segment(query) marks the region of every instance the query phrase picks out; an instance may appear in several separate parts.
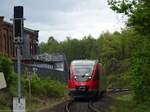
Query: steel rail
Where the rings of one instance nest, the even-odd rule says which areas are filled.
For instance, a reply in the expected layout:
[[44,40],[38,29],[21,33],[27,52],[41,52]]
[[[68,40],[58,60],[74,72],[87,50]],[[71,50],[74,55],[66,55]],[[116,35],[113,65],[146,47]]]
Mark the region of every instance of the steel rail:
[[94,102],[90,100],[88,103],[88,108],[93,112],[102,112],[96,108],[93,103]]
[[69,100],[67,104],[65,106],[65,112],[71,112],[70,109],[71,105],[73,104],[74,100]]

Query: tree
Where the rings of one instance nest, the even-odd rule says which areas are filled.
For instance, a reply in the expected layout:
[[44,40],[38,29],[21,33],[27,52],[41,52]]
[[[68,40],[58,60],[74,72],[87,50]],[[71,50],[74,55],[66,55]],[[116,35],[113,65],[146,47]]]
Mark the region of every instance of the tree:
[[116,11],[118,13],[123,13],[128,16],[128,20],[127,25],[131,28],[133,28],[136,32],[136,41],[137,43],[135,48],[133,52],[132,71],[133,78],[132,83],[133,81],[133,87],[135,95],[135,98],[137,102],[143,102],[145,101],[150,102],[150,95],[149,97],[150,90],[150,86],[149,88],[150,82],[150,51],[150,30],[149,25],[150,27],[150,5],[149,0],[109,0],[108,2],[112,10]]
[[108,0],[108,4],[109,4],[111,9],[118,13],[122,13],[129,17],[127,24],[129,26],[134,28],[134,29],[142,34],[149,34],[150,32],[149,25],[150,27],[150,5],[149,0]]
[[55,37],[50,36],[47,43],[42,42],[40,45],[41,54],[42,53],[46,52],[49,53],[54,53],[61,52],[61,50],[62,52],[61,47],[58,41],[53,38]]

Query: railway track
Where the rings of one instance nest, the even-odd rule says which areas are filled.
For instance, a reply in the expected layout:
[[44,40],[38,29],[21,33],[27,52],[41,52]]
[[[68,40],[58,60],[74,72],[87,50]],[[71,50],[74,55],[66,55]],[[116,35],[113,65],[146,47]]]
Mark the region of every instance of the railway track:
[[[98,101],[98,103],[96,101],[92,100],[87,101],[86,104],[87,107],[84,108],[87,110],[83,110],[86,112],[110,112],[110,110],[106,107],[104,107],[104,106],[106,102],[106,100],[104,103],[104,101],[106,98],[107,97],[110,97],[114,95],[118,95],[129,91],[128,89],[120,89],[122,90],[118,89],[113,89],[108,91],[106,97],[103,98],[102,99]],[[74,105],[79,103],[80,102],[76,102],[76,101],[72,99],[70,100],[69,100],[65,106],[64,111],[65,112],[80,112],[80,111],[76,111],[75,109],[71,109]],[[82,105],[81,101],[79,105],[78,108],[80,108],[82,106],[85,106],[85,102],[84,105]],[[98,107],[97,103],[98,104],[100,105]],[[84,112],[82,111],[81,112]]]
[[[93,101],[91,100],[90,99],[87,103],[87,107],[84,109],[87,109],[83,111],[90,112],[104,112],[106,111],[102,111],[97,108],[96,107]],[[78,103],[76,101],[72,100],[73,101],[68,101],[68,102],[65,106],[65,112],[78,112],[75,110],[71,109],[71,107],[73,107],[75,102]],[[81,105],[82,107],[82,104]],[[81,109],[81,111],[82,111],[82,110]]]
[[76,100],[71,99],[73,100],[68,101],[66,105],[65,106],[64,111],[67,112],[71,112],[70,108],[71,106],[75,101]]
[[109,89],[107,92],[107,96],[119,95],[120,94],[125,93],[131,91],[128,89]]
[[88,104],[88,108],[93,112],[102,112],[98,109],[97,109],[93,102],[94,101],[89,101]]

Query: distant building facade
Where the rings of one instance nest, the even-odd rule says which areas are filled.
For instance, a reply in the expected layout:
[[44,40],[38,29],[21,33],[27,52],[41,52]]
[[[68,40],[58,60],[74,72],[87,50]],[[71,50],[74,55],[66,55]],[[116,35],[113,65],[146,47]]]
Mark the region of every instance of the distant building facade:
[[45,53],[43,54],[37,55],[33,57],[34,63],[33,65],[39,68],[44,68],[60,71],[66,71],[67,69],[67,63],[66,56],[63,54],[59,53],[51,54]]
[[[2,16],[0,16],[0,52],[3,53],[7,54],[10,58],[15,60],[17,55],[16,51],[17,51],[14,44],[13,43],[13,24],[12,24],[8,22],[4,21],[4,17]],[[21,47],[21,52],[22,60],[26,60],[30,59],[38,53],[38,32],[39,32],[38,30],[34,30],[26,28],[24,28],[23,39],[24,39],[24,43]]]
[[[55,74],[54,71],[57,72],[62,73],[68,69],[67,62],[65,55],[60,53],[52,54],[45,53],[43,54],[39,54],[38,37],[39,30],[33,30],[28,28],[24,28],[23,36],[24,42],[22,46],[21,47],[21,57],[22,65],[26,65],[26,67],[33,68],[37,68],[37,71],[39,71],[39,73],[43,73],[40,71],[44,71],[46,70],[51,72],[47,72],[48,74],[53,73]],[[17,50],[13,42],[13,24],[12,24],[8,22],[4,21],[4,17],[2,16],[0,16],[0,53],[4,53],[8,55],[14,62],[14,67],[16,72],[17,70],[17,59],[16,61],[17,55]],[[44,72],[43,74],[45,74]]]

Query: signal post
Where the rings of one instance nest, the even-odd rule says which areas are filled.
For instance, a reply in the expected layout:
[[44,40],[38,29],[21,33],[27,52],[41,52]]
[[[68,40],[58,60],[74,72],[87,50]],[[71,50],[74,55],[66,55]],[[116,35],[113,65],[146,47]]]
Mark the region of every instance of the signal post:
[[13,21],[13,42],[17,50],[17,67],[18,83],[18,97],[15,98],[14,96],[13,100],[13,112],[25,112],[25,98],[22,97],[22,93],[21,78],[21,47],[23,43],[23,37],[24,23],[23,10],[23,6],[15,6],[14,9],[14,18],[12,19]]

